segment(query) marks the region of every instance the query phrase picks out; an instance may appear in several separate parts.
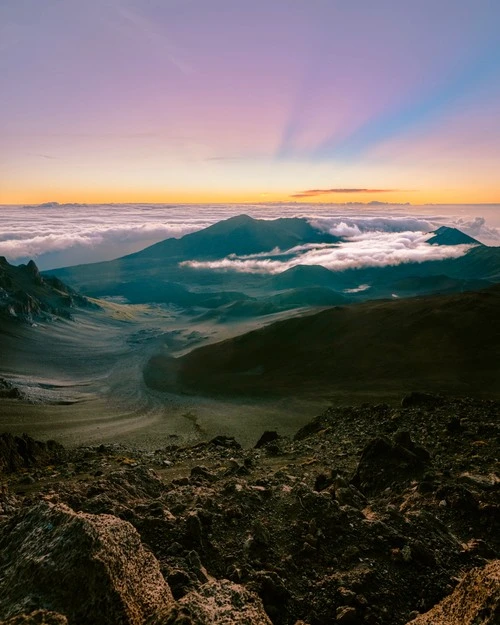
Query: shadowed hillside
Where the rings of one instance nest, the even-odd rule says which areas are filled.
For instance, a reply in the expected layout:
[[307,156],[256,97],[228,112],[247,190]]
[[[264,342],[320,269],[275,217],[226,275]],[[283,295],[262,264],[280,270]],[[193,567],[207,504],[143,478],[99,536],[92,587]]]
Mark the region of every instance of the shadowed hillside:
[[290,395],[330,394],[345,391],[351,393],[397,392],[403,389],[422,388],[460,393],[498,394],[500,386],[500,287],[496,286],[479,292],[391,301],[373,301],[357,305],[337,307],[314,315],[285,320],[232,339],[195,350],[179,359],[157,356],[151,359],[145,369],[145,381],[152,387],[164,390],[173,389],[207,394]]

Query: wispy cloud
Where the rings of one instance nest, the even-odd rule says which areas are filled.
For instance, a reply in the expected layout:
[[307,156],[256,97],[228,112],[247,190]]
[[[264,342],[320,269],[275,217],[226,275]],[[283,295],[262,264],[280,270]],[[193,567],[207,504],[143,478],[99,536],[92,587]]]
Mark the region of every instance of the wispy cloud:
[[400,191],[397,189],[384,189],[362,188],[332,188],[330,189],[315,189],[302,191],[292,195],[289,197],[298,198],[303,198],[334,194],[345,194],[368,193],[386,193]]
[[[277,274],[299,265],[319,265],[334,271],[371,267],[395,266],[405,263],[456,258],[464,254],[470,249],[471,245],[445,246],[434,246],[426,243],[426,236],[421,232],[408,231],[399,233],[387,232],[372,232],[361,234],[334,245],[320,246],[297,253],[284,261],[274,254],[267,258],[256,257],[252,258],[232,256],[212,261],[185,261],[180,265],[198,269],[207,269],[254,274]],[[288,250],[290,256],[294,250]]]

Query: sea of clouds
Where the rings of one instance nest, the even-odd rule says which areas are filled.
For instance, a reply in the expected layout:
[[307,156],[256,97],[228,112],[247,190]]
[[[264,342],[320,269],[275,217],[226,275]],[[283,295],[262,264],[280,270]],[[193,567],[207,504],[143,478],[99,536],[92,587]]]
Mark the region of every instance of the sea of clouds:
[[[470,245],[442,246],[427,245],[426,240],[432,235],[409,231],[399,233],[375,231],[351,237],[347,240],[337,244],[323,245],[299,246],[282,253],[274,253],[263,259],[263,254],[239,257],[234,255],[215,261],[186,261],[181,264],[194,268],[231,271],[262,274],[277,274],[298,265],[319,265],[334,271],[365,267],[397,265],[407,262],[420,262],[430,260],[442,260],[461,256],[469,249]],[[286,260],[279,260],[280,255],[287,256]],[[292,254],[294,258],[287,258]]]
[[41,269],[46,269],[112,259],[131,253],[170,237],[180,237],[232,216],[244,213],[256,218],[271,219],[296,216],[307,218],[315,227],[345,238],[339,246],[323,245],[305,246],[286,252],[287,259],[282,258],[284,250],[275,250],[270,254],[247,257],[230,257],[203,264],[191,262],[192,266],[259,273],[276,273],[298,264],[320,264],[331,269],[366,266],[376,266],[459,256],[467,250],[467,246],[442,247],[426,244],[430,232],[443,225],[453,226],[489,245],[500,245],[500,205],[457,206],[335,205],[278,204],[185,205],[125,204],[96,205],[70,204],[60,205],[53,202],[35,206],[0,206],[0,254],[16,265],[34,259]]

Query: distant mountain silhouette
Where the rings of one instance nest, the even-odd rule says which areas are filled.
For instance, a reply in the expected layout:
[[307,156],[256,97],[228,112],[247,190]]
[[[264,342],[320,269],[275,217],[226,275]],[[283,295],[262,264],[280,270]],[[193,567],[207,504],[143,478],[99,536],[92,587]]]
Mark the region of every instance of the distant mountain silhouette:
[[336,307],[320,313],[282,321],[232,339],[197,349],[178,359],[156,356],[150,360],[145,370],[145,381],[156,389],[223,395],[327,395],[334,392],[397,392],[410,388],[424,388],[443,392],[499,394],[500,388],[500,285],[478,292],[387,301],[373,301],[355,305]]
[[217,223],[202,230],[186,235],[179,239],[168,239],[147,248],[139,252],[123,257],[122,261],[133,259],[162,259],[175,257],[183,260],[221,258],[231,254],[246,255],[264,252],[269,252],[275,248],[286,250],[303,243],[335,242],[341,239],[319,230],[310,225],[306,219],[300,218],[284,218],[273,220],[258,220],[245,215],[240,215]]
[[453,245],[470,244],[483,246],[483,244],[458,229],[451,227],[443,226],[434,231],[434,237],[427,240],[427,243],[434,245]]

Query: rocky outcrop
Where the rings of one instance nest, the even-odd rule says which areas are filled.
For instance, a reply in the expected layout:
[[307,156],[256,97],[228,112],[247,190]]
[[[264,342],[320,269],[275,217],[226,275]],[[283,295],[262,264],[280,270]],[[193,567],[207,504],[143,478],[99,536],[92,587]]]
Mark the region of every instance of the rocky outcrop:
[[357,468],[352,480],[353,485],[365,494],[373,494],[397,483],[402,483],[420,476],[430,462],[430,455],[426,449],[414,443],[407,432],[397,432],[393,440],[383,436],[375,439],[368,443],[363,451]]
[[495,560],[481,569],[474,569],[467,574],[451,595],[446,598],[428,612],[411,621],[408,625],[497,625],[500,621],[500,560]]
[[41,275],[34,261],[30,260],[27,265],[14,266],[9,264],[4,257],[0,257],[0,316],[6,317],[10,319],[30,323],[39,320],[50,320],[54,317],[72,318],[70,312],[73,307],[97,308],[98,306],[66,285],[55,277]]
[[197,590],[189,593],[167,611],[151,620],[149,625],[272,625],[272,623],[264,610],[262,603],[257,595],[247,590],[241,585],[225,580],[213,580],[203,585]]
[[[468,572],[500,557],[499,515],[498,438],[500,431],[500,403],[462,398],[404,408],[382,404],[331,408],[293,439],[283,436],[259,448],[243,448],[233,439],[223,436],[193,444],[172,444],[152,451],[114,444],[74,448],[61,463],[1,474],[0,488],[0,619],[39,609],[52,610],[64,615],[71,625],[149,623],[156,625],[207,625],[213,623],[261,623],[279,625],[330,625],[334,623],[377,625],[402,625],[419,616],[421,625],[493,625],[496,614],[494,575],[471,577],[470,594],[464,585],[452,608],[449,598],[460,579]],[[352,483],[352,476],[358,476],[359,487]],[[479,606],[471,611],[469,599]]]
[[8,433],[0,434],[0,473],[7,473],[16,471],[20,469],[46,465],[58,462],[64,457],[64,450],[62,446],[54,441],[41,442],[37,441],[25,434],[22,437],[14,436]]
[[261,436],[255,445],[255,448],[258,449],[266,445],[279,439],[279,434],[275,431],[265,431]]
[[169,588],[160,572],[159,564],[152,554],[144,549],[137,531],[128,523],[110,515],[96,515],[77,513],[65,506],[43,502],[16,516],[4,528],[0,542],[0,617],[7,618],[43,607],[66,615],[69,621],[78,625],[115,624],[140,625],[158,610],[167,608],[173,599]]
[[19,389],[3,378],[0,378],[0,398],[13,399],[19,399],[23,396]]

